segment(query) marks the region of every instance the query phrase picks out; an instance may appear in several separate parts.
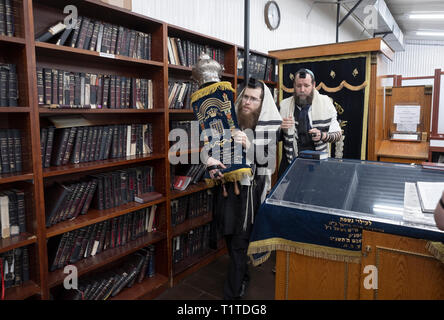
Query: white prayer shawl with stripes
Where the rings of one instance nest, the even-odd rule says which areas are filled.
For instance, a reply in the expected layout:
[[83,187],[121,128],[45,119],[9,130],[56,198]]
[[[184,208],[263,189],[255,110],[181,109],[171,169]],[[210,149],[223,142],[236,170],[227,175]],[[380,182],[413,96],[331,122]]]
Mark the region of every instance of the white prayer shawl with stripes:
[[[321,94],[314,88],[312,105],[310,107],[308,114],[311,128],[316,128],[322,132],[341,132],[340,126],[337,120],[337,112],[330,97]],[[284,130],[284,151],[286,154],[289,162],[298,155],[297,136],[297,129],[291,130]],[[280,114],[282,118],[292,116],[294,117],[294,111],[295,105],[294,96],[281,100],[280,109]],[[323,141],[317,141],[319,142],[314,142],[316,150],[329,152],[328,147],[328,143]]]
[[[261,110],[256,127],[254,131],[254,139],[250,147],[254,147],[254,153],[250,153],[247,151],[247,161],[250,163],[263,164],[257,166],[257,174],[265,175],[265,187],[261,199],[262,203],[271,187],[271,176],[275,170],[276,160],[275,156],[276,152],[277,134],[281,124],[282,120],[269,88],[264,83],[264,96]],[[238,109],[241,103],[245,88],[237,98],[235,106],[236,114],[238,114]],[[243,178],[240,183],[243,185],[251,185],[251,180]],[[272,169],[264,163],[270,160],[275,162],[271,165],[273,169]],[[257,148],[261,148],[265,152],[256,152]],[[250,159],[248,156],[254,154],[254,159]]]

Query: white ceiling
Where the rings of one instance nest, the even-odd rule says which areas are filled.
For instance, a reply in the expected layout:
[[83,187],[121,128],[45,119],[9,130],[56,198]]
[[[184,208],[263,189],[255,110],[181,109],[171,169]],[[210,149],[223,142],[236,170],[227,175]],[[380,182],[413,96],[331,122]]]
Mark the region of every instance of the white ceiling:
[[444,40],[444,36],[439,37],[425,36],[420,36],[416,35],[416,31],[431,31],[444,32],[444,20],[415,20],[409,19],[409,13],[444,13],[444,0],[385,0],[386,3],[391,13],[404,34],[405,40],[411,39],[428,40]]

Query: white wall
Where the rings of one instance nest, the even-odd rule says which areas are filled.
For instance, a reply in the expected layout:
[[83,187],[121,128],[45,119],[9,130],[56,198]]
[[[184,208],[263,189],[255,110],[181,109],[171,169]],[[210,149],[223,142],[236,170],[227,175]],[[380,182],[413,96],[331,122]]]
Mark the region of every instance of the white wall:
[[[271,32],[266,26],[264,20],[264,8],[267,0],[250,0],[250,49],[265,53],[272,50],[330,43],[336,42],[336,5],[328,4],[316,4],[307,19],[308,13],[313,2],[312,0],[277,0],[281,13],[281,24],[277,30]],[[244,45],[244,0],[237,0],[132,0],[132,11],[178,26],[242,46]],[[367,33],[362,33],[362,28],[355,22],[353,18],[349,18],[340,28],[339,41],[348,41],[368,38]],[[341,17],[345,15],[345,11],[341,11]]]
[[432,41],[410,40],[405,44],[405,51],[401,52],[396,52],[393,61],[388,64],[387,69],[387,74],[394,74],[401,75],[404,77],[427,76],[433,76],[435,69],[440,68],[444,70],[444,41]]

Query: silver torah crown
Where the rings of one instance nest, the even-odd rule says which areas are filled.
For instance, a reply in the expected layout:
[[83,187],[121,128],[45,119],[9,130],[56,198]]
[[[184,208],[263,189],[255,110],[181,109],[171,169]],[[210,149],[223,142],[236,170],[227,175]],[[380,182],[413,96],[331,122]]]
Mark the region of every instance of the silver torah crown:
[[223,70],[221,65],[215,60],[211,59],[209,55],[205,53],[201,53],[199,57],[198,61],[192,70],[192,78],[198,82],[199,86],[201,86],[206,83],[211,82],[220,82],[221,74]]

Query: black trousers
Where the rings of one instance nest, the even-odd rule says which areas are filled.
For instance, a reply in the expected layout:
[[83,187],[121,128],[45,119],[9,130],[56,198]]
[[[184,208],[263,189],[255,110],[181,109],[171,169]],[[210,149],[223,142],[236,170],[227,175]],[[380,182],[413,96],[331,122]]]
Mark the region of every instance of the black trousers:
[[249,238],[245,237],[245,234],[241,235],[226,235],[225,239],[228,251],[230,257],[230,261],[226,278],[224,285],[224,300],[232,300],[237,298],[240,296],[242,283],[244,280],[249,282],[248,259],[247,251],[249,243]]

